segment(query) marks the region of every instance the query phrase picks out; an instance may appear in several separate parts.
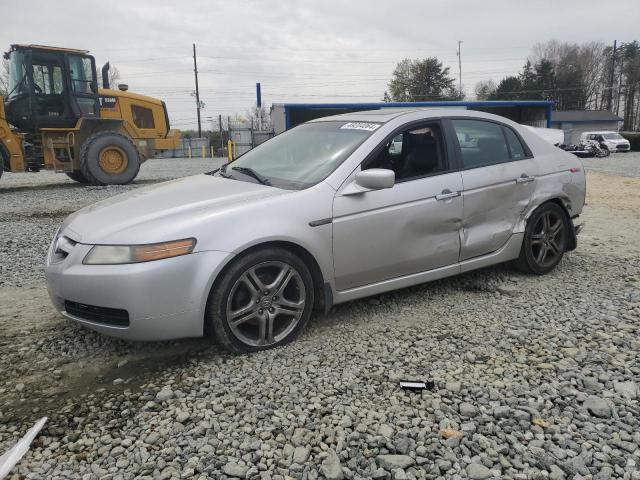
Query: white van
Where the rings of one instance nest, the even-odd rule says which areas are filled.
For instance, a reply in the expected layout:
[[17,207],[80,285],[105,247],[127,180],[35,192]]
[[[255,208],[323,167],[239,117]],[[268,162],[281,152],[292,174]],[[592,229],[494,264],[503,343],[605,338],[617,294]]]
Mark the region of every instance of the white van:
[[629,141],[616,132],[610,131],[598,131],[594,132],[585,132],[581,134],[580,143],[585,143],[589,140],[597,141],[602,147],[606,147],[611,152],[626,152],[630,151],[630,145]]

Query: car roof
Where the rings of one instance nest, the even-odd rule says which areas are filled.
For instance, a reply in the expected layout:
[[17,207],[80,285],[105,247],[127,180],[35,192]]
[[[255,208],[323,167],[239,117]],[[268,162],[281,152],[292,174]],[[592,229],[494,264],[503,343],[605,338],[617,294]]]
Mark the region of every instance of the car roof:
[[582,132],[582,135],[594,134],[613,133],[618,133],[618,132],[611,130],[600,130],[598,131],[592,131]]
[[499,118],[494,115],[479,111],[469,110],[464,107],[390,107],[376,110],[371,110],[352,112],[324,117],[318,118],[309,122],[336,121],[370,122],[377,123],[385,123],[402,116],[418,112],[423,111],[433,114],[428,116],[471,116],[485,118]]

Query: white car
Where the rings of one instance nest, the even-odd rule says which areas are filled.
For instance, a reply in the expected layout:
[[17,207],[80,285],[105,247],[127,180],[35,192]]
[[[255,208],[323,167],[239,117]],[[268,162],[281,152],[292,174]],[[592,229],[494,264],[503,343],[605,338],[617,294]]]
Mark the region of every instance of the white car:
[[585,132],[581,134],[580,143],[585,144],[589,141],[595,141],[599,143],[601,147],[606,147],[611,153],[618,152],[626,152],[630,151],[630,142],[618,133],[611,131],[598,131],[596,132]]

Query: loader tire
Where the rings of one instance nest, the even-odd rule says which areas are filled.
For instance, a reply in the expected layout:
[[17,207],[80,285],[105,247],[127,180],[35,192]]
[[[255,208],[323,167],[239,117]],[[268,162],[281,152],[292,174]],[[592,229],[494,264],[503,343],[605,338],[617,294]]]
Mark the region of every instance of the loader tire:
[[0,142],[0,178],[1,178],[4,171],[5,165],[8,165],[9,161],[8,154],[6,153],[4,148]]
[[80,154],[81,172],[91,185],[122,185],[131,183],[136,177],[139,171],[141,162],[137,149],[129,137],[114,131],[102,131],[92,135],[83,143]]
[[78,170],[75,170],[71,172],[65,172],[68,177],[73,180],[79,183],[84,184],[90,184],[89,180],[83,175],[82,171]]

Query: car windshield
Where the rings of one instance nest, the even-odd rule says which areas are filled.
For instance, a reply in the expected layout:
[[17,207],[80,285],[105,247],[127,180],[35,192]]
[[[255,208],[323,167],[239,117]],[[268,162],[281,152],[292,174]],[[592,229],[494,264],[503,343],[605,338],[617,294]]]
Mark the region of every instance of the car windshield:
[[251,175],[242,173],[241,169],[250,169],[275,187],[290,189],[304,189],[321,181],[332,172],[381,125],[376,123],[359,123],[340,121],[327,121],[303,124],[277,136],[249,151],[224,168],[224,175],[230,175],[237,180],[256,181]]
[[623,137],[617,133],[606,133],[602,135],[602,136],[607,139],[615,139],[617,140],[625,138]]

